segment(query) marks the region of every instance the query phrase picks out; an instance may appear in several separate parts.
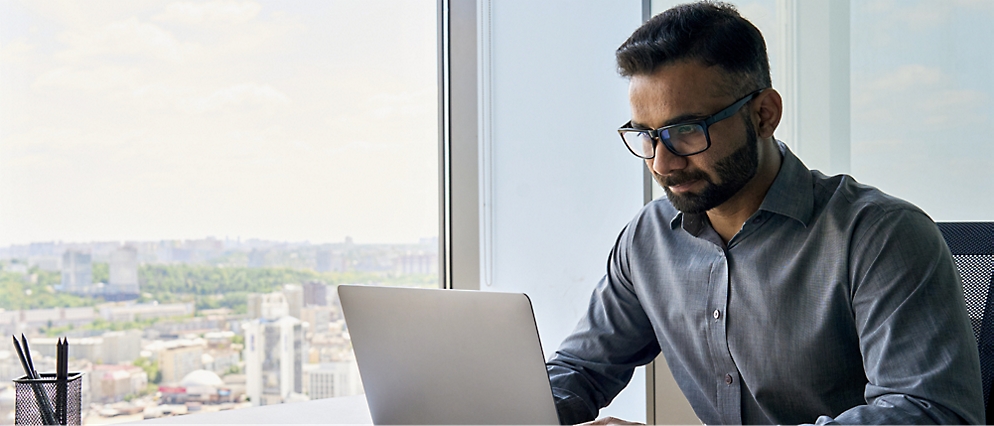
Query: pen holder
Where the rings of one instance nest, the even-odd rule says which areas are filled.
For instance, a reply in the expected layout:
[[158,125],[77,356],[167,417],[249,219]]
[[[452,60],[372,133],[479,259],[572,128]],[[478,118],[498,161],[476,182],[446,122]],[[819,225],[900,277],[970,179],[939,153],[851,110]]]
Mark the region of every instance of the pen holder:
[[[15,425],[46,425],[46,417],[42,411],[45,403],[39,401],[39,397],[47,398],[48,407],[56,411],[52,413],[58,419],[57,391],[58,385],[55,373],[43,373],[41,379],[30,379],[25,376],[14,380],[16,393]],[[67,380],[65,405],[66,411],[64,424],[73,425],[81,425],[81,382],[82,372],[69,373]]]

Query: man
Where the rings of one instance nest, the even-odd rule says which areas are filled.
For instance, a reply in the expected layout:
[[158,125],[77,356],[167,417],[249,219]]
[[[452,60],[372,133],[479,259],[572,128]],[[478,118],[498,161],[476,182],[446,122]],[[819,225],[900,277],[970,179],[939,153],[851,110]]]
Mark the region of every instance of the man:
[[619,131],[629,150],[643,159],[667,195],[647,205],[620,234],[610,256],[606,275],[595,289],[586,315],[547,365],[562,422],[590,421],[626,386],[636,366],[646,364],[662,352],[679,386],[703,423],[850,424],[983,423],[985,419],[977,349],[952,258],[933,221],[916,207],[842,175],[829,177],[808,168],[773,136],[783,110],[780,96],[772,87],[763,35],[730,6],[714,2],[678,6],[644,23],[616,52],[621,74],[629,78],[632,120]]

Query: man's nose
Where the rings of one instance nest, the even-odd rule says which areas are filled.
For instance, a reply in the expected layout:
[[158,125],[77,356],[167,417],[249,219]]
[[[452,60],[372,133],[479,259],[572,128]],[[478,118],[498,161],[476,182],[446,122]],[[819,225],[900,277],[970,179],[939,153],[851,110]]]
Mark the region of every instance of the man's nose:
[[655,144],[654,158],[648,160],[650,169],[659,175],[668,175],[677,170],[683,169],[687,163],[686,157],[678,156],[669,151],[663,143],[660,141]]

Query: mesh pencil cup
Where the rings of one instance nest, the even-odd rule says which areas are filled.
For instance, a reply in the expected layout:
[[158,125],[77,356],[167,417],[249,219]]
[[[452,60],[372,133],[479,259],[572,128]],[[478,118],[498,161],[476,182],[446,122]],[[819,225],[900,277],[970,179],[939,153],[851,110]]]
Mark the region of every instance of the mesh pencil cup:
[[[49,414],[59,423],[61,412],[57,395],[57,381],[55,373],[43,373],[41,379],[30,379],[25,376],[14,380],[16,394],[15,425],[47,425],[45,409],[54,410]],[[68,374],[66,390],[66,398],[63,405],[65,412],[65,424],[72,425],[81,425],[81,382],[82,373],[72,372]],[[47,398],[47,400],[40,400],[40,398]]]

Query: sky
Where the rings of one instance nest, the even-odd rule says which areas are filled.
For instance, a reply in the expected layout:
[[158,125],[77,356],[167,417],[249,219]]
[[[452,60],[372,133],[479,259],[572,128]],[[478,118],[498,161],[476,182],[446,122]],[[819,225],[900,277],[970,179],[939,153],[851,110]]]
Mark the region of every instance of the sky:
[[994,0],[873,0],[851,2],[851,100],[852,130],[851,173],[858,180],[915,203],[936,221],[990,221],[994,216],[994,170],[991,166],[994,153],[994,65]]
[[[0,246],[30,242],[185,239],[206,237],[331,242],[350,236],[358,243],[414,242],[438,233],[436,38],[434,0],[171,1],[167,0],[20,1],[0,0]],[[994,197],[980,196],[994,190],[994,142],[994,54],[994,0],[869,0],[851,2],[851,79],[852,173],[857,179],[918,204],[936,220],[990,220]],[[776,87],[778,31],[776,0],[741,0],[733,3],[766,34]]]
[[285,241],[340,242],[350,235],[356,243],[404,243],[438,235],[437,146],[436,7],[433,0],[238,1],[22,1],[0,0],[0,246],[40,241],[92,241],[221,238],[256,238]]

